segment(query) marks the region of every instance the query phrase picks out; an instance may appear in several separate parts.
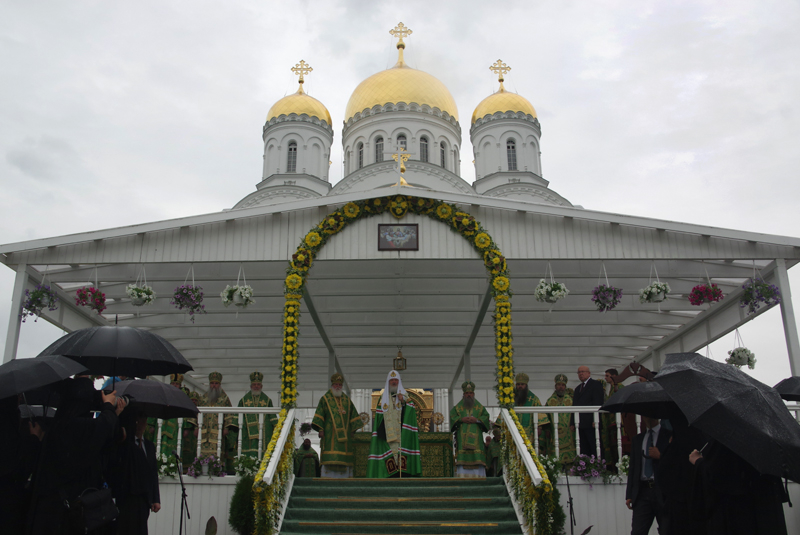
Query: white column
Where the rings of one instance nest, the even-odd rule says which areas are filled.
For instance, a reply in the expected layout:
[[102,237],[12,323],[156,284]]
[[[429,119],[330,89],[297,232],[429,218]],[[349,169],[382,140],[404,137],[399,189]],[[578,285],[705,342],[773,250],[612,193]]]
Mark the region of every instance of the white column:
[[26,264],[18,264],[12,295],[12,303],[9,318],[3,364],[15,359],[17,351],[20,331],[21,321],[20,315],[24,290],[28,277]]
[[775,272],[780,290],[781,294],[781,302],[780,306],[782,315],[791,373],[795,377],[800,371],[800,342],[798,338],[797,325],[795,314],[793,308],[790,285],[787,271],[785,259],[776,259],[776,268]]
[[440,427],[440,431],[446,432],[450,429],[449,414],[450,408],[449,389],[445,388],[436,388],[434,391],[434,412],[438,412],[442,414],[444,418],[444,422]]

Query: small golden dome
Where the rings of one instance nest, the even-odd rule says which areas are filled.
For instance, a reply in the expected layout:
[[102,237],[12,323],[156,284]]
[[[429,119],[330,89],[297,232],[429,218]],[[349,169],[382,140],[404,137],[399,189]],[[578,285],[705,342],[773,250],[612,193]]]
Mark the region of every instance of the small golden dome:
[[299,115],[305,114],[311,117],[315,117],[322,121],[326,122],[328,126],[332,126],[331,118],[328,110],[320,101],[308,95],[303,91],[304,75],[308,74],[314,70],[303,59],[290,70],[299,76],[299,86],[298,91],[279,100],[269,110],[267,116],[267,123],[273,118],[283,115],[287,116],[293,113]]
[[489,96],[479,103],[472,116],[472,125],[479,119],[497,112],[522,112],[533,117],[537,117],[536,111],[530,102],[519,94],[508,92],[502,86],[499,91]]

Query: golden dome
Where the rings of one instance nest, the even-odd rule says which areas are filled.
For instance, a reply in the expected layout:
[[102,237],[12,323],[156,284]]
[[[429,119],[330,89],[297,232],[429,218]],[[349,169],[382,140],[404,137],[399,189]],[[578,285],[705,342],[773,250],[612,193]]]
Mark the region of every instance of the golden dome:
[[315,117],[326,122],[328,126],[332,126],[331,116],[326,107],[318,100],[304,93],[301,85],[298,91],[279,100],[271,107],[267,115],[267,122],[273,118],[294,113],[298,115],[306,114],[310,117]]
[[522,112],[533,117],[537,117],[536,111],[530,102],[519,94],[507,92],[502,86],[499,91],[489,96],[479,103],[472,116],[472,125],[479,119],[497,112]]

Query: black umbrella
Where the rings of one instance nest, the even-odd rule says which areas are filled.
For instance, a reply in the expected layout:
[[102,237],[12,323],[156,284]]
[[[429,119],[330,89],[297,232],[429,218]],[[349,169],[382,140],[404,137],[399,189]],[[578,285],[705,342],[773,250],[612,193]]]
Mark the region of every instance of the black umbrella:
[[655,418],[668,418],[679,410],[677,406],[659,383],[651,382],[638,382],[621,388],[604,403],[601,409],[610,412],[624,412],[638,414]]
[[87,368],[74,360],[60,355],[51,355],[46,357],[31,359],[15,359],[0,366],[0,399],[13,396],[55,383],[74,375],[86,372]]
[[785,401],[800,401],[800,377],[794,376],[783,380],[774,386],[775,389]]
[[165,419],[195,417],[199,411],[192,401],[182,390],[171,385],[151,380],[127,380],[116,384],[117,396],[129,396],[131,404],[131,408],[140,407],[147,416]]
[[136,377],[145,377],[149,375],[165,375],[175,373],[184,373],[193,369],[189,363],[173,345],[159,335],[147,331],[125,326],[103,326],[77,330],[62,337],[40,353],[39,357],[56,354],[67,356],[86,366],[91,373],[100,375]]
[[668,354],[663,367],[655,379],[675,402],[686,417],[689,424],[725,446],[750,464],[761,473],[777,476],[785,476],[794,481],[800,481],[800,426],[790,413],[776,390],[758,381],[731,365],[719,363],[695,353]]

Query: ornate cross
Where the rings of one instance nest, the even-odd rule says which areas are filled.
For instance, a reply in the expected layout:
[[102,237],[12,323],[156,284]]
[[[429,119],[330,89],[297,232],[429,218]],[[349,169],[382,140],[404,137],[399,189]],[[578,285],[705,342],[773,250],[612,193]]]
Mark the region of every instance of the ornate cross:
[[409,36],[413,33],[412,30],[406,27],[401,21],[396,27],[389,32],[392,36],[399,38],[399,41],[397,45],[398,48],[404,48],[404,44],[403,39]]
[[404,178],[403,175],[406,170],[405,162],[409,160],[411,155],[416,154],[406,151],[405,147],[400,147],[394,152],[385,153],[390,155],[394,161],[398,163],[399,170],[400,176],[400,180],[393,186],[408,185]]
[[497,74],[498,74],[498,80],[501,84],[504,80],[504,74],[510,72],[511,68],[499,59],[491,66],[490,65],[490,70]]
[[297,75],[299,75],[299,83],[302,84],[304,83],[304,75],[308,74],[313,71],[313,68],[302,59],[300,62],[290,69]]

